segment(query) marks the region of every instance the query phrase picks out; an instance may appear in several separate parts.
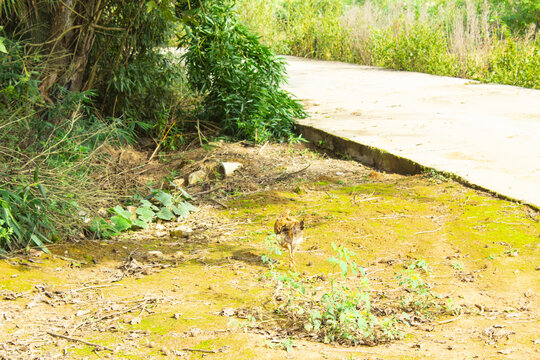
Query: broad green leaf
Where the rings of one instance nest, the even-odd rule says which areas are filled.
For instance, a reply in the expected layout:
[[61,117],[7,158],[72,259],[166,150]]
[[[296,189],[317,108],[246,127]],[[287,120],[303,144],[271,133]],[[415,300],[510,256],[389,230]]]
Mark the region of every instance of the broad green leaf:
[[159,209],[158,207],[154,205],[149,201],[145,199],[144,199],[140,201],[141,206],[139,207],[146,208],[150,208],[151,210],[158,211]]
[[46,190],[44,186],[42,184],[38,184],[37,186],[39,190],[43,197],[43,198],[47,199]]
[[178,206],[174,206],[174,205],[170,207],[175,214],[184,218],[188,217],[190,212],[196,210],[196,206],[195,208],[192,204],[185,202],[181,202],[183,203],[178,204]]
[[181,192],[182,197],[187,200],[193,200],[193,197],[186,192],[183,188],[179,187],[176,188]]
[[132,220],[133,225],[139,227],[143,229],[147,229],[148,227],[148,223],[142,220],[138,219],[133,219],[135,220]]
[[173,201],[172,202],[173,199],[171,195],[162,191],[158,191],[154,194],[154,198],[163,204],[163,206],[168,206],[172,205]]
[[0,37],[0,52],[6,53],[7,54],[8,52],[3,42],[3,40],[6,38]]
[[131,219],[133,216],[133,214],[129,211],[123,208],[122,206],[118,205],[111,209],[118,215],[127,219]]
[[155,212],[149,208],[147,207],[139,207],[138,209],[137,207],[136,214],[138,215],[140,220],[145,222],[148,223],[152,222],[153,219],[155,215]]
[[163,220],[169,221],[175,218],[175,216],[168,207],[164,207],[155,215],[159,218]]
[[128,229],[132,226],[132,222],[128,219],[122,216],[114,216],[110,219],[113,224],[115,229],[119,231],[124,231]]

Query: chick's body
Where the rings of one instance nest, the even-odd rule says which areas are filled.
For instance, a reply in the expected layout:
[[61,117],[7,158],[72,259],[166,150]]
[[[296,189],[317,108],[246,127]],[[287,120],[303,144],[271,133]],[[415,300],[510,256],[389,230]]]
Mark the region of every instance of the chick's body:
[[304,240],[303,235],[304,221],[299,221],[290,215],[290,210],[285,210],[278,218],[274,226],[274,231],[279,237],[281,246],[287,249],[289,254],[290,266],[296,267],[294,259],[294,253],[298,247]]

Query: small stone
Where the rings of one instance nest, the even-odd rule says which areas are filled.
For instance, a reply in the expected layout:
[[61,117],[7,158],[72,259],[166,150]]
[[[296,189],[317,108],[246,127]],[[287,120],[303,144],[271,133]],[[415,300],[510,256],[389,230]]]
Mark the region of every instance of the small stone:
[[221,169],[225,177],[230,176],[237,170],[243,167],[243,164],[236,162],[222,162],[221,165]]
[[149,250],[148,255],[156,257],[163,257],[163,253],[160,251],[154,250],[156,251],[150,251]]
[[177,178],[172,181],[173,186],[177,188],[181,188],[183,187],[185,183],[185,179],[183,178]]
[[151,341],[148,343],[148,347],[151,348],[155,348],[156,346],[155,342]]
[[501,349],[503,350],[499,350],[498,353],[502,354],[507,355],[515,351],[516,350],[510,349]]
[[161,353],[162,351],[163,355],[168,356],[172,355],[171,354],[170,350],[166,347],[162,347],[161,349]]
[[155,229],[158,230],[165,230],[165,226],[162,224],[158,223],[157,225],[156,223]]
[[158,237],[163,237],[167,236],[168,233],[165,231],[156,231],[155,236]]
[[221,311],[220,315],[228,317],[231,317],[235,315],[235,309],[231,308],[225,308]]
[[203,170],[199,170],[192,173],[188,176],[188,185],[193,185],[205,180],[206,178],[206,174]]
[[198,328],[194,327],[187,331],[186,334],[191,337],[195,337],[203,333],[203,330],[202,330]]
[[171,237],[180,238],[186,238],[190,236],[193,232],[193,230],[189,227],[185,225],[181,225],[170,231],[170,235]]
[[177,320],[181,317],[181,313],[174,313],[173,316],[174,319]]

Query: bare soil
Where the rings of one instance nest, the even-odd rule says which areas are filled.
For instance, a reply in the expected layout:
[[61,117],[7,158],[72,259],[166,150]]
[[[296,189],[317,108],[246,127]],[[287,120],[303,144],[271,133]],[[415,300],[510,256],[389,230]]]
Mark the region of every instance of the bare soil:
[[[540,305],[539,214],[525,206],[495,198],[436,175],[410,177],[382,173],[352,161],[323,154],[308,145],[267,144],[263,145],[214,143],[205,148],[155,158],[150,165],[138,167],[149,154],[109,149],[108,153],[117,156],[131,178],[117,181],[151,183],[152,188],[169,187],[170,180],[186,181],[189,174],[202,168],[209,176],[185,189],[194,196],[199,210],[186,219],[154,224],[148,230],[128,233],[111,240],[90,239],[51,245],[51,256],[34,250],[0,261],[0,359],[91,359],[108,358],[157,359],[167,358],[260,359],[540,359],[539,313]],[[306,240],[297,256],[299,277],[323,289],[335,270],[326,260],[333,255],[332,242],[355,251],[358,264],[365,268],[375,298],[387,299],[379,310],[396,313],[405,290],[395,279],[411,261],[426,260],[433,273],[427,277],[432,291],[458,311],[425,314],[402,326],[403,338],[374,346],[343,346],[323,343],[303,330],[303,326],[274,312],[281,304],[275,284],[264,277],[270,269],[260,259],[268,251],[265,245],[278,213],[287,208],[306,221]],[[225,179],[215,167],[221,161],[239,162],[244,166]],[[170,232],[181,224],[193,231],[185,237]],[[276,268],[285,274],[288,270],[285,254]],[[360,278],[348,278],[351,284]]]

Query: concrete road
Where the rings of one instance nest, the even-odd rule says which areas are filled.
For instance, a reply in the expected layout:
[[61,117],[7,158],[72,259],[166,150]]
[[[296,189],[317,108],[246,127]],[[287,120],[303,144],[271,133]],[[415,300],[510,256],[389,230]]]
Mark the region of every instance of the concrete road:
[[[408,72],[402,72],[335,62],[316,61],[287,56],[289,83],[285,88],[303,101],[312,118],[298,121],[309,140],[322,140],[320,133],[347,140],[369,149],[375,148],[394,155],[396,159],[400,159],[457,175],[469,183],[540,208],[540,90],[535,90],[501,85],[481,84],[463,79],[444,77]],[[369,160],[369,152],[361,152],[359,157],[366,162],[381,166],[387,170],[397,170],[380,162]]]

